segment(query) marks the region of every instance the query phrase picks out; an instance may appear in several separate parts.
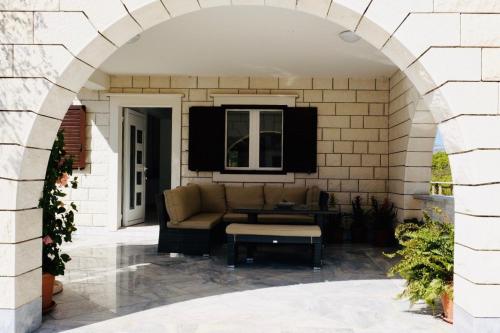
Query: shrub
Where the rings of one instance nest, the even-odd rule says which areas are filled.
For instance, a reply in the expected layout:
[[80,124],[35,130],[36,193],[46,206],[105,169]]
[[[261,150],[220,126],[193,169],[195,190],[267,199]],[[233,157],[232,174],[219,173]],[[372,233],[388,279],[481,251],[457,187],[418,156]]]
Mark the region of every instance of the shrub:
[[360,196],[356,196],[354,201],[353,199],[351,204],[352,206],[352,217],[353,221],[352,225],[355,227],[364,227],[366,223],[368,216],[368,212],[364,209],[363,208],[361,204],[361,200]]
[[379,230],[393,230],[396,217],[396,210],[393,203],[390,203],[386,197],[383,202],[381,206],[378,201],[375,197],[371,197],[371,214],[372,220],[374,227],[374,229]]
[[394,253],[385,255],[389,257],[400,257],[401,261],[392,267],[389,271],[389,277],[398,274],[407,281],[406,287],[399,297],[408,298],[412,304],[422,299],[429,305],[434,307],[436,299],[445,294],[452,297],[453,291],[453,275],[454,227],[450,222],[431,219],[425,212],[422,223],[403,223],[396,228],[396,236],[402,248]]
[[[39,201],[39,208],[43,208],[43,252],[42,269],[44,273],[49,273],[56,276],[64,274],[65,267],[65,263],[72,259],[69,255],[61,252],[60,247],[63,241],[68,242],[72,240],[72,233],[77,230],[74,225],[74,213],[77,209],[75,204],[71,203],[68,208],[61,200],[66,195],[61,188],[68,187],[69,176],[72,175],[72,168],[73,162],[72,158],[66,156],[64,148],[64,136],[62,131],[59,131],[52,148],[45,177],[42,197]],[[77,177],[69,182],[72,188],[77,189]]]

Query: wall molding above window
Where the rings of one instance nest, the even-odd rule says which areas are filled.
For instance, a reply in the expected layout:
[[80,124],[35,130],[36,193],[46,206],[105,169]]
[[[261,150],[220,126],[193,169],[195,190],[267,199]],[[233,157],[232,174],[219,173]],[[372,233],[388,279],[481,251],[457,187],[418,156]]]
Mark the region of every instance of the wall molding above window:
[[266,94],[212,94],[210,95],[214,100],[214,106],[231,105],[285,105],[291,107],[295,107],[296,103],[296,99],[300,96],[296,94],[284,94],[280,95]]

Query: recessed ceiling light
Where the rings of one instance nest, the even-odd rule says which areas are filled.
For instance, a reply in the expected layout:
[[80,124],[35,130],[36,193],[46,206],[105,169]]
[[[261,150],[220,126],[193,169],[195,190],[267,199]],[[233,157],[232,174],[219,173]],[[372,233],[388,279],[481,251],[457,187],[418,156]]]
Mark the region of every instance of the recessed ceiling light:
[[359,41],[360,39],[360,38],[357,34],[352,31],[348,30],[347,30],[339,33],[339,37],[344,41],[349,43],[353,43]]
[[137,42],[141,37],[138,33],[137,35],[131,38],[127,43],[128,44],[132,44]]

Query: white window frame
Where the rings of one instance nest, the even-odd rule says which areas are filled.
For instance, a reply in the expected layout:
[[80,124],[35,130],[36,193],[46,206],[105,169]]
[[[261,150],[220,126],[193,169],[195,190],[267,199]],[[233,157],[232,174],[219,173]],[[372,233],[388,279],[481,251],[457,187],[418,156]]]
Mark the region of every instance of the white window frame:
[[[231,108],[225,110],[226,114],[225,129],[225,151],[224,162],[225,170],[256,171],[283,171],[283,151],[284,135],[283,128],[284,124],[283,109],[263,109],[241,108]],[[228,123],[227,121],[228,117],[227,116],[229,112],[249,112],[249,167],[229,167],[227,164],[227,127]],[[281,113],[281,167],[277,168],[273,167],[260,167],[260,114],[264,112],[277,112]]]

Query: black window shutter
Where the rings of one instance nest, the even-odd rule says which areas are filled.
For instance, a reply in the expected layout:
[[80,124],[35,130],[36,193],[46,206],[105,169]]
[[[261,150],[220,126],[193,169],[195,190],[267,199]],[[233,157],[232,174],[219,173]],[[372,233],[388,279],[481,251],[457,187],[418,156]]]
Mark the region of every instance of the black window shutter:
[[317,168],[317,108],[311,107],[297,107],[284,109],[284,145],[283,149],[284,155],[284,171],[289,172],[294,172],[315,173]]
[[222,171],[224,167],[225,143],[225,113],[223,108],[219,107],[208,107],[192,106],[189,111],[189,134],[188,157],[188,166],[190,171]]

